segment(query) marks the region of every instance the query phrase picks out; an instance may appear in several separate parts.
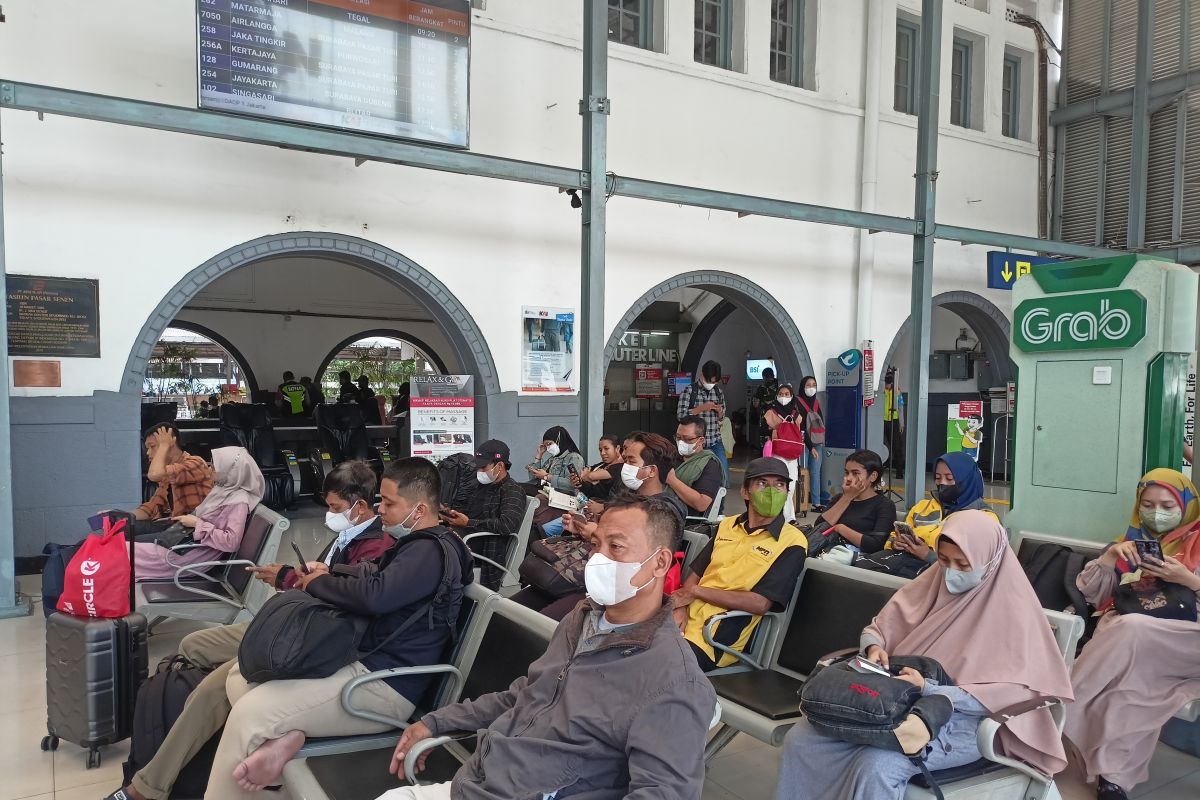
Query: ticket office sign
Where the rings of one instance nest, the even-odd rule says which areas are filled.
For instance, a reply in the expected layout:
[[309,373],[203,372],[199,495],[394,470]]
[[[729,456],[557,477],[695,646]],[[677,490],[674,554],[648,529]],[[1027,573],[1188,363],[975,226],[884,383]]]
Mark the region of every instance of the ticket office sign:
[[7,279],[8,356],[41,356],[99,358],[101,354],[99,325],[98,280],[61,278],[8,274]]

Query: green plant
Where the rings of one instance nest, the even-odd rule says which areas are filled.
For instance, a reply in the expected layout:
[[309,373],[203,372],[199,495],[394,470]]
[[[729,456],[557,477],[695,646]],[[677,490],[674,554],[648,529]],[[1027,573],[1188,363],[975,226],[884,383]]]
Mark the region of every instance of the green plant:
[[354,380],[365,374],[376,394],[387,395],[394,394],[398,387],[409,380],[418,371],[419,359],[401,359],[392,357],[398,348],[382,346],[377,347],[352,345],[339,356],[350,355],[331,359],[322,376],[322,388],[326,390],[327,395],[336,396],[339,384],[338,373],[343,370],[349,371]]

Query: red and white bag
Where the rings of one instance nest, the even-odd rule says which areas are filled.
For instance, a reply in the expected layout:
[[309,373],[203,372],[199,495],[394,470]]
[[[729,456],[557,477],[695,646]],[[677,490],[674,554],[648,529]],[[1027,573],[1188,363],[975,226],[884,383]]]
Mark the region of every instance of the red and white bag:
[[62,593],[57,604],[57,610],[74,616],[88,618],[119,618],[131,613],[131,566],[129,549],[126,537],[126,520],[120,518],[114,523],[108,516],[103,519],[103,533],[89,535],[72,558],[65,572]]

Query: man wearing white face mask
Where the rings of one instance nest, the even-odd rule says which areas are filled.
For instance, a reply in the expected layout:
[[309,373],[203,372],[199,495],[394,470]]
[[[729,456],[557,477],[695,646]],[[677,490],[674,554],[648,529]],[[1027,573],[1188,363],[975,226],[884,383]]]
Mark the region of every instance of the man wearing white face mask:
[[[494,561],[503,562],[508,551],[509,541],[506,537],[516,535],[524,518],[527,498],[523,490],[510,476],[511,460],[509,446],[501,440],[488,440],[481,444],[474,453],[477,485],[462,509],[444,505],[440,507],[441,520],[461,533],[488,532],[502,535],[491,537],[478,537],[469,543],[473,551]],[[482,567],[481,583],[494,590],[499,588],[504,573],[497,567],[484,563]]]
[[713,451],[705,447],[704,421],[698,417],[684,417],[677,427],[676,436],[677,450],[682,459],[681,463],[666,476],[665,485],[672,492],[690,509],[690,515],[705,516],[720,488],[726,484],[721,461]]
[[596,547],[584,571],[589,598],[560,623],[544,655],[506,690],[440,709],[407,728],[396,748],[390,770],[402,777],[404,756],[419,740],[456,731],[479,731],[479,745],[451,783],[390,790],[379,800],[473,800],[547,796],[609,800],[628,797],[699,800],[703,789],[705,740],[716,697],[674,624],[669,603],[663,603],[662,590],[682,524],[675,511],[658,499],[618,498],[609,503],[596,530]]

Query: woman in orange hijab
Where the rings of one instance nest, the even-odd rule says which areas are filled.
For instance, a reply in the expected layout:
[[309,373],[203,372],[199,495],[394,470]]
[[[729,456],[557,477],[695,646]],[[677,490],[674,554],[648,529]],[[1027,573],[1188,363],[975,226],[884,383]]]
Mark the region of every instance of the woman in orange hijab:
[[[1076,585],[1102,616],[1095,633],[1073,668],[1072,679],[1076,701],[1068,710],[1065,733],[1079,750],[1089,781],[1096,781],[1098,800],[1125,800],[1127,791],[1146,780],[1160,729],[1182,706],[1200,696],[1200,622],[1156,617],[1142,613],[1120,614],[1112,601],[1119,586],[1150,578],[1184,587],[1184,599],[1189,599],[1186,589],[1200,594],[1200,501],[1195,485],[1178,471],[1156,468],[1140,480],[1130,528],[1079,574]],[[1158,541],[1165,559],[1140,558],[1136,541]]]

